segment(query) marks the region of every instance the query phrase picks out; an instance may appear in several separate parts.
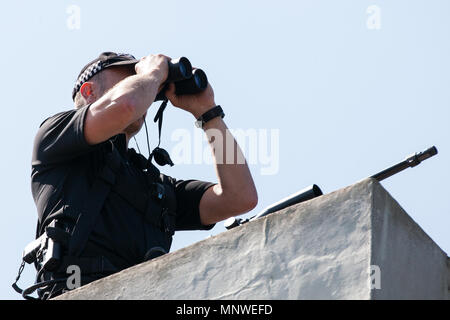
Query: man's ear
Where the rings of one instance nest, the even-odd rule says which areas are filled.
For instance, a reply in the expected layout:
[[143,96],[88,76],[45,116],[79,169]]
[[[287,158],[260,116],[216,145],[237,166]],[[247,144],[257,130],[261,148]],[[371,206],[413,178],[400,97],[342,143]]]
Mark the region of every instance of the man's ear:
[[85,82],[80,88],[80,92],[83,97],[88,103],[93,101],[91,100],[94,99],[95,99],[93,84],[92,82]]

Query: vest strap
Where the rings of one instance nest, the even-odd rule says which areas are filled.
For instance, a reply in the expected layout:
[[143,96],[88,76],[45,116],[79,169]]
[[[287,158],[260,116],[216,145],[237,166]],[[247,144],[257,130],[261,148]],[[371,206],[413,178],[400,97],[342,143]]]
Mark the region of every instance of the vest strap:
[[94,182],[91,189],[90,194],[86,202],[86,206],[83,212],[81,212],[76,223],[72,233],[69,245],[69,256],[74,256],[79,257],[86,245],[89,236],[99,215],[105,201],[116,179],[116,174],[121,165],[120,156],[113,143],[111,142],[112,150],[113,151],[107,154],[107,161],[100,174]]

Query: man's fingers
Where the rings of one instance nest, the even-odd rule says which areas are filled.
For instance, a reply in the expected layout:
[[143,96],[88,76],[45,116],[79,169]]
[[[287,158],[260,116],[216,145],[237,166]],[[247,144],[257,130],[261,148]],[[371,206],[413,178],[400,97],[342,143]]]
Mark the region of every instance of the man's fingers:
[[168,59],[168,60],[172,60],[172,58],[168,56],[161,54],[159,55]]
[[158,89],[158,94],[165,86],[165,84],[164,83],[160,85]]
[[172,82],[168,84],[168,92],[169,92],[174,95],[175,93],[175,84]]
[[176,97],[175,92],[175,84],[173,83],[168,83],[166,93],[165,91],[167,98],[168,98],[172,100],[172,99]]

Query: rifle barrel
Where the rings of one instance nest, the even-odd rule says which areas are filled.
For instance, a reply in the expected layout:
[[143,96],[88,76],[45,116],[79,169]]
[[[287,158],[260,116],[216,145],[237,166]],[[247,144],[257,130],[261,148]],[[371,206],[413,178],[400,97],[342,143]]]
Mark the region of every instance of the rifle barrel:
[[254,217],[249,220],[253,220],[283,209],[292,205],[312,199],[319,196],[323,194],[321,190],[318,186],[314,184],[308,187],[277,202],[268,207],[260,213]]
[[437,148],[434,146],[424,151],[416,153],[408,157],[403,161],[374,175],[370,177],[377,180],[377,181],[381,181],[393,175],[410,167],[414,167],[418,165],[423,161],[437,154],[438,153]]

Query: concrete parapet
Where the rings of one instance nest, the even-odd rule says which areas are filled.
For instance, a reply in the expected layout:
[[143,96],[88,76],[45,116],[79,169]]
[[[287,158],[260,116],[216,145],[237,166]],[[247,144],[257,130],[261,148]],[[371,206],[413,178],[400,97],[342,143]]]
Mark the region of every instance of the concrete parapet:
[[160,257],[148,262],[140,264],[62,295],[57,299],[448,299],[450,283],[450,269],[447,256],[401,207],[378,182],[372,179],[367,179],[353,185],[291,207]]

